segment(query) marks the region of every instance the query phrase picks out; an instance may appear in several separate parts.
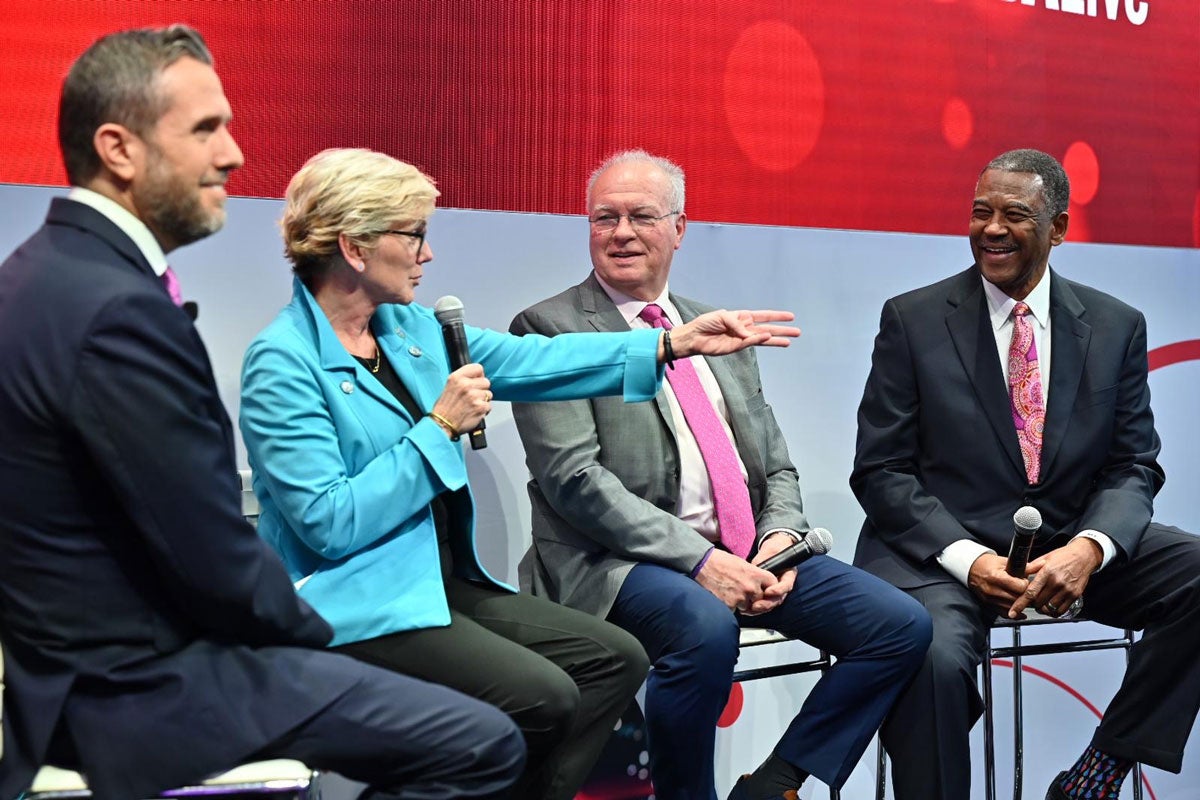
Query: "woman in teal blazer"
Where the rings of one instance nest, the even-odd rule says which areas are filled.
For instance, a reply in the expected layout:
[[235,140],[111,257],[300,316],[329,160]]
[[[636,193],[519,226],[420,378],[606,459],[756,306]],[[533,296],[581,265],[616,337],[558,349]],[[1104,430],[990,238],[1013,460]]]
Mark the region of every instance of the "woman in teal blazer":
[[471,364],[451,372],[437,320],[429,309],[414,303],[414,290],[432,254],[424,233],[438,193],[428,178],[404,162],[366,150],[326,150],[310,160],[290,182],[282,225],[286,251],[296,274],[293,300],[250,346],[243,367],[240,423],[261,505],[259,532],[281,555],[301,596],[334,626],[333,646],[359,659],[452,687],[493,703],[509,713],[524,732],[530,757],[515,798],[571,798],[583,782],[615,722],[645,677],[649,664],[636,639],[602,620],[522,594],[488,574],[475,553],[473,506],[459,434],[476,428],[494,399],[530,401],[622,394],[630,403],[655,397],[667,356],[730,352],[754,344],[785,344],[796,330],[758,323],[791,318],[778,312],[717,312],[673,330],[667,339],[657,330],[522,337],[467,327]]

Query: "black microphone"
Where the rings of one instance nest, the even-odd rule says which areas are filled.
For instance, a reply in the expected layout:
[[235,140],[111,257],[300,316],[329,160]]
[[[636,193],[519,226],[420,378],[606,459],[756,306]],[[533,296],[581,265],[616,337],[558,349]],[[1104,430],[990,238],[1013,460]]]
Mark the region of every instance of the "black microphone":
[[1040,512],[1032,506],[1022,506],[1013,515],[1014,533],[1007,560],[1006,571],[1011,577],[1026,578],[1026,566],[1037,534],[1042,524],[1042,518]]
[[[465,310],[462,303],[456,296],[446,295],[437,300],[434,306],[435,317],[442,326],[443,337],[450,364],[451,371],[456,370],[465,365],[471,363],[463,319]],[[484,421],[481,419],[476,428],[467,433],[473,450],[487,448]]]
[[198,304],[193,301],[185,301],[181,306],[184,312],[185,312],[192,322],[196,322],[198,318]]
[[832,535],[826,528],[813,528],[800,541],[779,552],[757,565],[758,567],[774,574],[778,577],[787,570],[805,561],[814,556],[828,553],[832,547],[833,541]]

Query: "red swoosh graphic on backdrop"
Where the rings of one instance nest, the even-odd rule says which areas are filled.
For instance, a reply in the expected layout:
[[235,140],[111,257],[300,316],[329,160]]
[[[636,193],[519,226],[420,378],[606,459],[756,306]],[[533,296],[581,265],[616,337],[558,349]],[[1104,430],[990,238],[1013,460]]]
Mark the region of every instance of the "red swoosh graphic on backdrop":
[[1149,351],[1148,356],[1149,367],[1150,371],[1177,363],[1190,360],[1200,360],[1200,339],[1182,341],[1162,346]]

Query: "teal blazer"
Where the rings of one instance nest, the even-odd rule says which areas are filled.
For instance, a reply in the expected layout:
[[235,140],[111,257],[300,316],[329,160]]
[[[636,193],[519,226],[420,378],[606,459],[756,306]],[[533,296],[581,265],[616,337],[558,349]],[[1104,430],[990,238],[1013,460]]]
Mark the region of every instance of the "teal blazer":
[[[474,516],[462,443],[452,441],[431,418],[413,419],[401,404],[345,350],[311,294],[297,279],[291,304],[251,343],[243,363],[240,425],[253,474],[253,487],[261,505],[258,532],[279,552],[300,594],[334,627],[333,646],[399,631],[449,625],[450,617],[442,581],[431,499],[442,493],[452,509],[450,540],[457,576],[514,591],[488,574],[479,561],[475,545]],[[471,359],[483,365],[497,401],[559,400],[621,394],[628,403],[654,399],[663,375],[657,362],[658,330],[518,337],[467,326]],[[430,409],[441,394],[450,371],[439,325],[430,308],[414,305],[381,305],[370,322],[381,348],[421,408]]]

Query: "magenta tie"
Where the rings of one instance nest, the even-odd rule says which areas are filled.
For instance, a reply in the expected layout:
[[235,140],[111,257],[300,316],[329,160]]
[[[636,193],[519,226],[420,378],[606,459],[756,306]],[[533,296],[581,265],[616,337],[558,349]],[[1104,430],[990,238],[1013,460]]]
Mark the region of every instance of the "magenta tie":
[[[756,538],[755,520],[746,484],[743,478],[735,450],[689,359],[679,359],[667,373],[667,377],[688,425],[698,444],[710,481],[721,541],[730,551],[742,558],[747,558]],[[670,330],[673,326],[659,305],[649,303],[638,316],[653,326]]]
[[162,282],[174,304],[178,306],[183,306],[183,301],[180,284],[176,275],[172,269],[168,266],[161,277]]
[[1024,302],[1018,302],[1013,309],[1013,332],[1008,355],[1009,381],[1012,413],[1029,484],[1037,484],[1040,474],[1040,462],[1045,420],[1045,411],[1040,370],[1033,327],[1025,317],[1031,312]]

